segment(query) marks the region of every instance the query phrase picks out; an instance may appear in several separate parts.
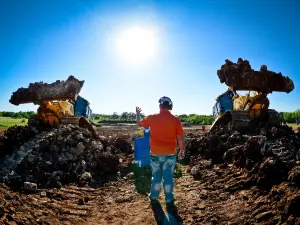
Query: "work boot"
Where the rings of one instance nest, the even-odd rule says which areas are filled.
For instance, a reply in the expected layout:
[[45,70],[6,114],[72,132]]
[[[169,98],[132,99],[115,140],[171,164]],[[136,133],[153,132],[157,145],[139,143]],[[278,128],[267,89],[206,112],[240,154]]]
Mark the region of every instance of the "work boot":
[[166,204],[166,208],[168,213],[173,217],[174,217],[179,224],[183,224],[183,221],[181,217],[179,216],[177,207],[176,206],[174,200],[170,202],[167,202]]
[[167,202],[166,204],[166,208],[168,212],[173,212],[177,213],[177,211],[178,211],[176,206],[174,200],[170,202]]
[[165,216],[164,212],[159,201],[156,199],[151,199],[150,197],[152,211],[153,211],[155,219],[158,225],[162,225],[164,224]]

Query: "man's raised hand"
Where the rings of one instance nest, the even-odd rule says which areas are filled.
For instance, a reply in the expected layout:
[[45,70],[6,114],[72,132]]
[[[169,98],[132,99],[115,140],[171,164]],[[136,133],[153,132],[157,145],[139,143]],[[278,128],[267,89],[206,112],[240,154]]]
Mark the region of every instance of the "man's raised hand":
[[142,109],[140,107],[136,107],[136,114],[139,115],[141,114]]

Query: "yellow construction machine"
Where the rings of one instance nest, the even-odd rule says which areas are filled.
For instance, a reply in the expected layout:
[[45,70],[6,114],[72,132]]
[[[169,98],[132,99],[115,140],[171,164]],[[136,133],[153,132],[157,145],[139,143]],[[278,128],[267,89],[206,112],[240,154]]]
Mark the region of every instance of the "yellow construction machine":
[[91,131],[94,137],[96,137],[96,133],[93,127],[91,119],[92,115],[92,112],[89,106],[89,102],[80,96],[79,93],[85,81],[80,81],[73,76],[71,76],[65,81],[57,81],[51,84],[44,83],[42,82],[30,84],[28,88],[20,88],[11,95],[10,103],[16,105],[28,103],[33,103],[39,106],[37,112],[37,114],[28,119],[28,125],[31,126],[52,126],[51,127],[65,124],[65,125],[69,124],[78,125],[81,127],[85,127]]
[[[227,91],[217,97],[216,102],[213,108],[213,116],[215,117],[215,121],[211,127],[210,131],[214,131],[219,126],[228,126],[228,128],[246,132],[257,131],[264,126],[273,125],[278,125],[283,121],[282,113],[279,113],[275,110],[269,108],[269,100],[267,97],[268,94],[274,92],[283,92],[290,93],[294,88],[294,82],[288,77],[282,76],[282,74],[273,72],[267,70],[267,66],[263,65],[259,71],[254,71],[247,60],[239,58],[237,64],[225,59],[225,63],[217,73],[221,83],[225,83],[228,87]],[[247,95],[240,95],[235,91],[248,91]],[[254,95],[250,95],[251,91]]]

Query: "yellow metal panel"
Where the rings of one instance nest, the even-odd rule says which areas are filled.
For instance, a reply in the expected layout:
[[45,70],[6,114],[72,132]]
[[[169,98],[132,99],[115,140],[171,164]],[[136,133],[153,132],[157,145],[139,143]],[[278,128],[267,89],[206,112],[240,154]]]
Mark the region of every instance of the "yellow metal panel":
[[59,101],[53,102],[49,101],[45,101],[42,106],[41,105],[38,111],[39,116],[43,121],[44,123],[52,126],[54,125],[58,125],[60,122],[60,118],[63,116],[73,116],[74,114],[74,108],[72,104],[66,101]]

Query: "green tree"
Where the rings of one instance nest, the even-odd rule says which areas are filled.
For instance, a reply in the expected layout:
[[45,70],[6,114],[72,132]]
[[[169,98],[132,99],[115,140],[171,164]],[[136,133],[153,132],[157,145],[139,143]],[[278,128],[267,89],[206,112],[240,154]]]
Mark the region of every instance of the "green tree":
[[284,115],[284,120],[289,123],[292,123],[293,121],[293,114],[289,112],[285,112]]
[[123,112],[121,115],[121,119],[125,121],[128,120],[128,113],[127,112]]
[[119,116],[115,111],[112,116],[112,119],[115,120],[119,119]]

